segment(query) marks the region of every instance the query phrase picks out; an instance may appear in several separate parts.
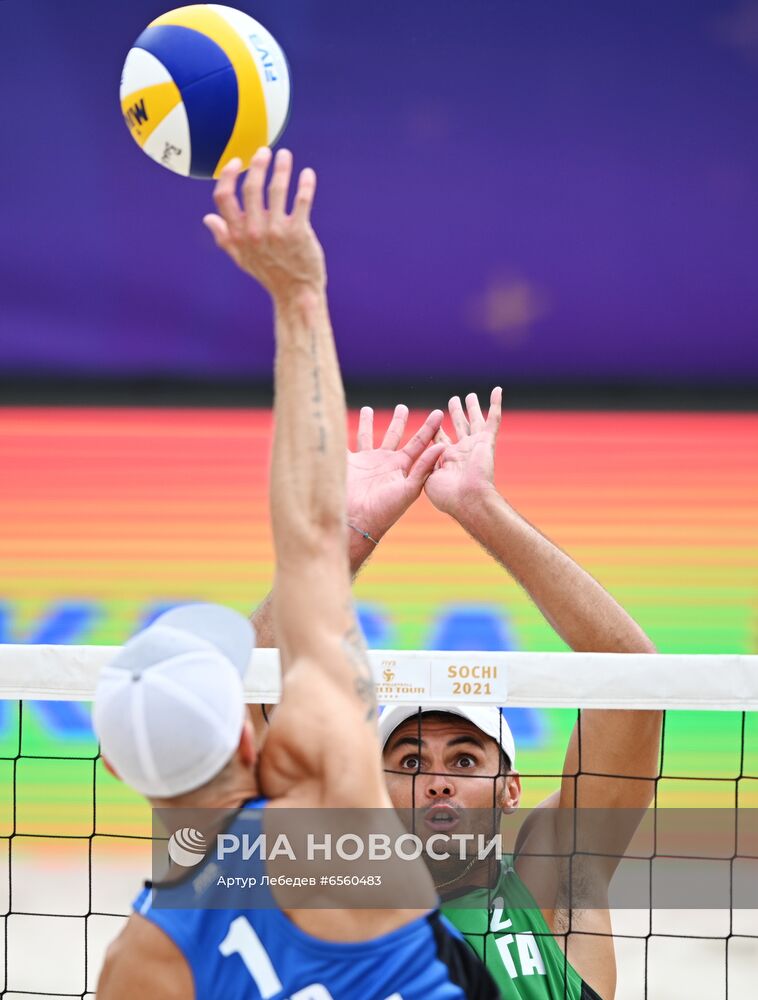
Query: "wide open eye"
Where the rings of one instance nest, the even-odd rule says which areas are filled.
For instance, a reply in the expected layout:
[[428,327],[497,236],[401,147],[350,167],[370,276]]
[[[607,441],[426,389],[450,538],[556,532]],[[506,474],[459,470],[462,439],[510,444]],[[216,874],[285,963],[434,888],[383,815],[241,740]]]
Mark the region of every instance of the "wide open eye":
[[420,770],[421,763],[418,754],[408,754],[401,759],[400,764],[400,770],[416,771]]
[[478,761],[470,754],[462,754],[457,758],[456,762],[459,767],[463,769],[467,769],[476,768]]

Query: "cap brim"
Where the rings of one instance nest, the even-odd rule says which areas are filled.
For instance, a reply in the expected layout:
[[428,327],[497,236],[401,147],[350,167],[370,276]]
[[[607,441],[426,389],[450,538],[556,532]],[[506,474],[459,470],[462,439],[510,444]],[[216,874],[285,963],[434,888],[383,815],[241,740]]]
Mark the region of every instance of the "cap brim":
[[255,631],[250,621],[238,612],[219,605],[200,603],[177,606],[162,614],[151,624],[163,625],[186,632],[212,644],[237,668],[243,678],[250,663],[252,653],[255,646]]
[[383,749],[396,729],[408,719],[432,713],[440,713],[457,716],[470,722],[501,747],[506,754],[512,766],[515,764],[515,743],[512,732],[499,708],[495,708],[491,718],[487,718],[485,711],[476,706],[458,705],[431,704],[426,706],[394,705],[384,708],[378,720],[378,731],[381,745]]

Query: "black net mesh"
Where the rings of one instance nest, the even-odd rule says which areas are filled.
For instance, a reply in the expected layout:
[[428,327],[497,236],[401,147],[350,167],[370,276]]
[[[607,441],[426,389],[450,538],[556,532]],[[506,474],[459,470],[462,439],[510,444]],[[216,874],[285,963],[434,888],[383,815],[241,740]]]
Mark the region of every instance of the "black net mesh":
[[[143,802],[124,793],[105,769],[94,740],[79,753],[35,753],[34,716],[26,703],[5,702],[4,711],[13,713],[13,739],[5,741],[0,761],[8,778],[3,782],[0,895],[4,921],[2,996],[93,997],[106,945],[118,931],[150,867],[150,812]],[[758,859],[753,814],[758,812],[758,713],[731,712],[735,745],[729,750],[733,773],[717,774],[700,762],[708,757],[708,745],[693,746],[686,771],[680,745],[673,760],[668,751],[679,723],[679,712],[665,712],[658,768],[652,779],[652,850],[636,858],[651,899],[656,897],[657,866],[669,850],[661,844],[658,817],[665,808],[699,804],[727,810],[734,824],[732,853],[696,857],[703,866],[714,859],[728,866],[728,907],[691,907],[685,911],[670,905],[614,910],[613,941],[618,961],[618,998],[722,997],[737,1000],[753,997],[758,976],[758,897],[751,910],[745,906],[744,883]],[[588,928],[586,920],[569,906],[557,934],[564,951],[553,947],[554,935],[538,922],[524,924],[522,915],[511,912],[498,884],[485,887],[486,903],[460,916],[461,928],[500,982],[504,997],[580,998],[576,978],[565,955],[565,941],[582,937],[607,942],[612,934]],[[527,752],[519,766],[523,786],[558,787],[564,776],[559,772],[529,771]],[[580,723],[578,744],[579,766],[569,779],[581,799],[581,781],[594,775],[583,767]],[[412,806],[423,805],[415,789],[426,771],[422,760],[411,766]],[[570,884],[572,866],[581,866],[583,851],[576,848],[567,858]],[[500,766],[500,776],[491,778],[491,808],[497,808],[496,785],[505,772]],[[456,897],[443,889],[446,908],[455,908]],[[626,773],[606,776],[619,781],[637,780]],[[468,780],[456,769],[455,780]]]

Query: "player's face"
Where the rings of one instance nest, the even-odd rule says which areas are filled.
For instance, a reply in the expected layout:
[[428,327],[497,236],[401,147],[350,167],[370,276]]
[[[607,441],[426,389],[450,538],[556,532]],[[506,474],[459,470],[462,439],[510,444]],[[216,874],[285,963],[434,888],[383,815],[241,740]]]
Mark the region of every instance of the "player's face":
[[[469,809],[492,810],[493,806],[500,804],[508,785],[519,782],[516,777],[506,778],[502,776],[501,758],[499,746],[468,720],[457,717],[429,718],[422,715],[420,733],[418,718],[409,718],[395,730],[386,745],[383,757],[387,786],[394,806],[399,809],[421,809],[432,818],[439,812],[439,825],[454,822],[455,811]],[[448,818],[443,817],[447,808]]]

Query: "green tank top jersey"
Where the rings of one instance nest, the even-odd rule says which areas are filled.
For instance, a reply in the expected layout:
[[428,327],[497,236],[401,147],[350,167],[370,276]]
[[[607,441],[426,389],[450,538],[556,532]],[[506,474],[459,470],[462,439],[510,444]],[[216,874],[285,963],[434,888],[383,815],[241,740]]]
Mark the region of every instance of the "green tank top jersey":
[[442,905],[442,912],[462,933],[483,961],[498,985],[503,1000],[600,1000],[569,964],[527,888],[513,869],[511,858],[503,858],[500,876],[495,890],[485,888],[473,890],[465,895],[465,906],[457,905],[454,899]]

